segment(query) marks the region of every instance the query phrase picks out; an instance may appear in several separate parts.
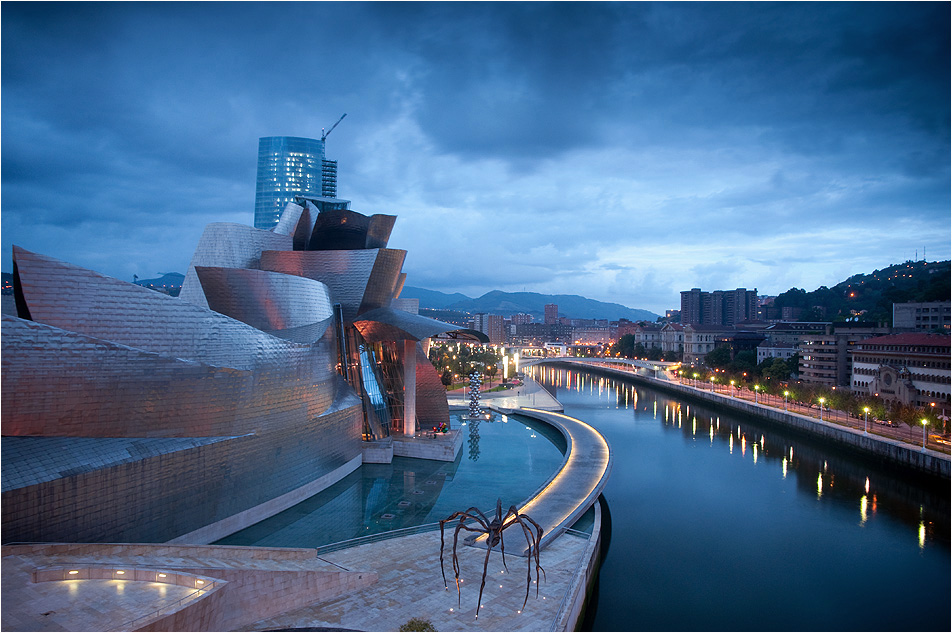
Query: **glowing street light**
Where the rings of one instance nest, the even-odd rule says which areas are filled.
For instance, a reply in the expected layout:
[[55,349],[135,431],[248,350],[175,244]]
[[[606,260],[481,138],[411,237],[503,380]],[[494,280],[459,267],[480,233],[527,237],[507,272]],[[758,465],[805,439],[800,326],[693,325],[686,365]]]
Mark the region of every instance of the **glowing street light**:
[[695,373],[693,373],[694,383],[695,389],[697,386],[697,381],[698,375],[695,371]]
[[922,451],[924,452],[926,449],[926,429],[928,424],[928,420],[924,418],[920,421],[923,426],[923,446]]
[[786,390],[783,392],[784,398],[785,411],[789,410],[788,409],[788,401],[789,391]]
[[869,410],[870,410],[868,406],[867,406],[863,408],[864,412],[864,434],[868,434],[868,418]]
[[712,394],[714,391],[715,377],[711,375],[710,380],[711,384],[711,388]]
[[823,414],[823,406],[825,402],[825,398],[821,397],[820,399],[819,397],[820,411],[820,419],[822,422],[823,418],[822,416]]
[[734,388],[735,382],[734,380],[730,380],[731,392],[731,397],[734,397]]
[[755,394],[755,403],[759,402],[758,401],[758,397],[760,385],[756,385],[754,386]]

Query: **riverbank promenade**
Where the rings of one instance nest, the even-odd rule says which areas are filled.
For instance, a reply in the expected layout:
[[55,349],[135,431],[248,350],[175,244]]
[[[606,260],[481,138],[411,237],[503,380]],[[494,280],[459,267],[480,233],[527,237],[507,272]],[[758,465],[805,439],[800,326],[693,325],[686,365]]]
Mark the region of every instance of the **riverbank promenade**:
[[845,412],[832,412],[824,407],[821,420],[819,408],[800,405],[775,397],[767,400],[763,394],[723,386],[686,379],[656,378],[644,375],[626,365],[590,359],[553,358],[543,361],[549,364],[642,383],[677,396],[685,396],[761,418],[855,450],[904,468],[949,479],[950,475],[950,457],[946,446],[933,442],[924,446],[921,442],[917,444],[901,428],[887,427],[869,422],[869,431],[864,430],[865,420],[852,418]]

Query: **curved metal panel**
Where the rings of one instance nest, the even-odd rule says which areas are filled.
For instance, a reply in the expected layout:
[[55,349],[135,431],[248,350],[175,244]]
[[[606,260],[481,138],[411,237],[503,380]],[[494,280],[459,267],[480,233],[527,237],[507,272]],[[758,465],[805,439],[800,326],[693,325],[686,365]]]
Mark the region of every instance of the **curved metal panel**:
[[353,250],[385,248],[397,216],[377,214],[369,216],[347,209],[325,209],[318,214],[307,250],[316,251],[339,250]]
[[316,280],[269,271],[249,269],[217,268],[195,266],[210,309],[262,330],[272,332],[309,326],[330,318],[333,314],[330,296],[326,285]]
[[360,306],[377,258],[378,249],[366,250],[340,251],[262,251],[260,265],[262,269],[292,275],[297,275],[322,282],[328,287],[334,302],[341,304],[345,320],[349,322],[355,317]]
[[265,250],[292,250],[294,237],[232,223],[214,223],[206,226],[194,253],[185,277],[179,298],[202,307],[208,306],[195,270],[195,266],[238,268],[259,268],[260,253]]
[[167,356],[200,361],[212,365],[248,370],[264,363],[287,363],[289,355],[307,353],[308,347],[275,338],[253,327],[205,308],[126,282],[104,276],[89,270],[14,247],[23,296],[29,307],[33,320],[65,330]]
[[[373,310],[362,314],[354,321],[354,325],[361,333],[365,340],[373,342],[402,340],[409,339],[418,341],[448,332],[459,332],[472,333],[476,331],[463,329],[457,326],[426,317],[387,307]],[[477,333],[482,336],[488,340],[482,333]]]

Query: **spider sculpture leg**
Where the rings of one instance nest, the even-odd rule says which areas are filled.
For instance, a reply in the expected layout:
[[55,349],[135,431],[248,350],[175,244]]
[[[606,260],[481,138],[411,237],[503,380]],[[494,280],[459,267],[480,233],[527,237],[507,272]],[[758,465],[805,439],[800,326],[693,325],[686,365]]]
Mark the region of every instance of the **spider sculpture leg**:
[[[466,520],[476,520],[484,529],[488,529],[487,522],[484,515],[477,508],[470,508],[465,512],[456,512],[446,519],[440,521],[441,541],[440,555],[441,571],[443,577],[445,589],[448,589],[445,576],[444,561],[443,555],[445,546],[444,535],[444,528],[445,524],[459,517],[461,524]],[[453,550],[454,556],[454,567],[457,571],[457,579],[458,577],[458,566],[456,563],[456,536],[458,533],[458,528],[454,534],[454,546]],[[475,511],[479,516],[473,516],[470,511]]]
[[[465,512],[455,512],[451,515],[440,522],[440,571],[443,575],[443,589],[449,589],[449,585],[446,582],[446,570],[443,566],[443,551],[445,547],[443,527],[458,516],[460,524],[453,533],[453,570],[456,574],[456,585],[457,593],[459,590],[459,562],[456,557],[456,545],[460,530],[460,526],[463,526],[464,521],[471,520],[478,522],[483,529],[482,530],[469,528],[465,528],[474,532],[480,532],[487,531],[488,527],[483,519],[487,518],[480,512],[474,508],[471,508]],[[481,517],[476,517],[469,513],[469,510],[475,510]]]
[[[543,574],[543,579],[545,573],[539,562],[539,547],[541,542],[542,530],[538,524],[526,515],[518,514],[514,522],[519,524],[527,541],[527,545],[529,548],[527,559],[527,580],[526,593],[523,606],[524,609],[527,603],[531,579],[532,558],[535,557],[536,561],[536,574],[537,596],[539,592],[539,571],[542,570]],[[525,523],[526,520],[536,528],[536,532],[534,535],[530,526]]]
[[480,587],[475,617],[478,618],[478,615],[481,604],[481,598],[486,581],[486,576],[488,569],[488,562],[492,551],[491,538],[487,543],[486,555],[484,561],[484,570]]

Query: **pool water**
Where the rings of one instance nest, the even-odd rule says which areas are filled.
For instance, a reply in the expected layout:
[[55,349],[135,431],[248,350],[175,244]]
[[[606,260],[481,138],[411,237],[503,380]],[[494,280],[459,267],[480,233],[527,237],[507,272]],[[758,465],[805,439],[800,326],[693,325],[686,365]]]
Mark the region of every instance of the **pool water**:
[[497,498],[502,500],[504,510],[527,499],[557,472],[564,460],[565,441],[560,434],[541,422],[518,416],[494,414],[494,420],[464,423],[454,416],[451,425],[464,433],[463,445],[455,463],[396,457],[391,464],[366,464],[329,488],[282,512],[216,542],[221,545],[289,547],[317,547],[363,536],[432,523],[474,506],[486,512],[494,512]]

